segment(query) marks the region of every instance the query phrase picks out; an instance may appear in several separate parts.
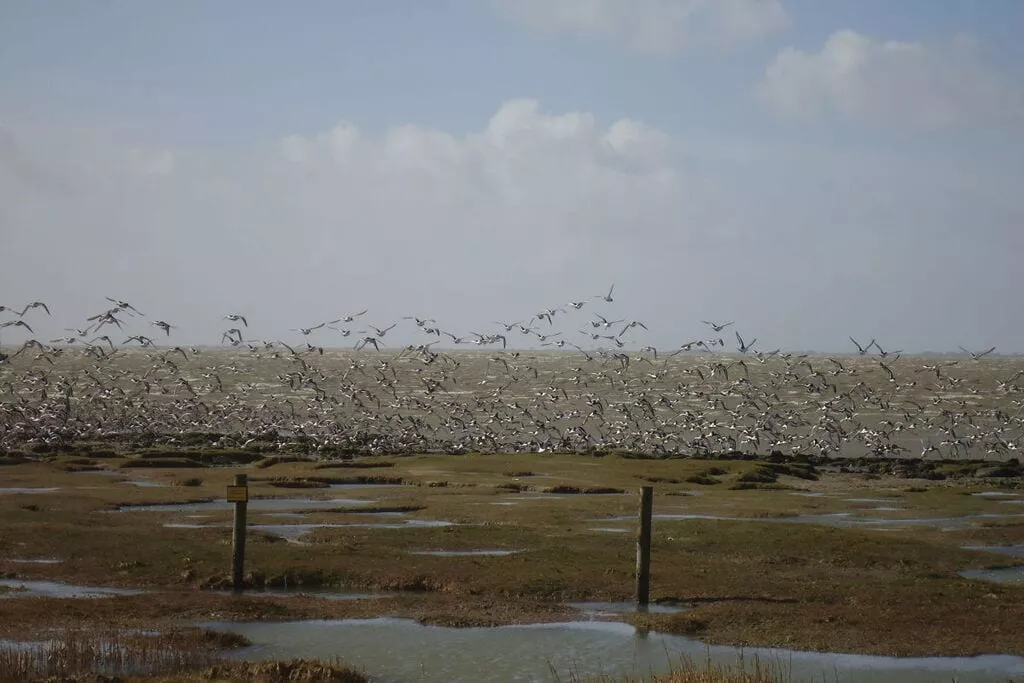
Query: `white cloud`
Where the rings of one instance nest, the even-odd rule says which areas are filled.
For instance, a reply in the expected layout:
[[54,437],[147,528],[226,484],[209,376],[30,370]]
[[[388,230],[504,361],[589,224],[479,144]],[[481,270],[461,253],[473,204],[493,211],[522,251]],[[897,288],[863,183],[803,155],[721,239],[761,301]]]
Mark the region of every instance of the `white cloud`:
[[697,45],[728,47],[757,39],[787,27],[789,19],[779,0],[496,0],[506,14],[536,29],[557,33],[569,33],[613,41],[638,51],[656,53],[672,53]]
[[770,64],[758,89],[758,96],[778,114],[792,119],[808,121],[828,116],[874,124],[889,124],[933,128],[972,124],[1018,124],[1024,121],[1024,89],[1005,78],[978,58],[970,41],[959,40],[944,46],[877,40],[850,30],[843,30],[830,35],[819,53],[809,53],[790,47],[782,50]]
[[[350,305],[377,307],[382,325],[390,315],[433,315],[457,325],[504,315],[529,315],[566,297],[595,294],[614,274],[590,271],[585,259],[617,240],[665,232],[684,217],[685,189],[678,148],[671,136],[628,119],[602,126],[591,113],[546,114],[531,100],[513,100],[503,104],[479,132],[461,136],[410,124],[370,137],[345,120],[321,134],[288,136],[256,148],[229,152],[136,147],[114,140],[100,141],[64,131],[0,128],[0,232],[5,254],[21,254],[17,265],[0,269],[0,293],[17,298],[50,296],[66,312],[84,313],[108,295],[163,303],[166,317],[195,318],[193,307],[204,310],[192,327],[204,325],[200,340],[214,336],[217,310],[240,307],[261,310],[273,334]],[[515,292],[532,292],[527,309],[491,311],[494,296],[516,297]]]
[[[172,341],[216,344],[225,312],[246,313],[253,339],[296,339],[290,329],[370,308],[364,322],[384,327],[408,315],[431,316],[455,335],[495,330],[492,320],[524,320],[541,310],[588,297],[591,305],[558,326],[571,338],[590,321],[590,310],[645,321],[651,332],[636,329],[635,342],[674,346],[704,332],[699,320],[723,316],[770,348],[846,348],[846,334],[878,335],[902,348],[977,346],[1024,338],[1020,321],[1001,314],[1019,279],[1020,217],[1024,212],[1019,169],[974,163],[935,165],[848,149],[804,149],[747,140],[704,136],[684,141],[634,120],[603,122],[588,112],[548,113],[533,100],[511,100],[469,135],[405,124],[373,136],[344,121],[320,133],[290,135],[245,149],[183,149],[18,125],[0,128],[0,304],[17,305],[39,298],[51,305],[54,318],[32,317],[38,339],[57,338],[116,296],[178,326]],[[427,341],[410,323],[404,320],[386,339],[394,345]],[[607,306],[592,299],[615,282],[616,303]],[[908,292],[915,298],[913,315],[892,292]],[[23,330],[3,330],[4,344],[24,338]],[[949,310],[956,310],[964,331],[949,329]],[[349,341],[327,334],[314,341],[342,345]],[[154,331],[142,322],[128,334]]]

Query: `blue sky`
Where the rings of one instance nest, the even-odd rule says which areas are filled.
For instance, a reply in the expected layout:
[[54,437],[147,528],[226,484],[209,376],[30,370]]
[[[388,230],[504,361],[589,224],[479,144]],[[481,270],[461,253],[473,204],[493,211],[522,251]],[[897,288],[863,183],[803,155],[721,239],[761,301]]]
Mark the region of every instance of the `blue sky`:
[[[0,274],[0,304],[49,297],[69,327],[116,286],[178,318],[181,340],[217,342],[223,309],[243,308],[273,335],[332,316],[333,307],[375,307],[379,327],[408,314],[436,315],[456,333],[595,293],[615,281],[627,311],[651,320],[676,312],[630,342],[672,347],[701,333],[700,318],[737,318],[771,347],[844,350],[847,335],[892,337],[897,345],[925,351],[997,344],[1004,351],[1024,351],[1020,292],[1024,223],[1024,60],[1016,29],[1024,25],[1024,3],[1008,0],[836,0],[465,0],[287,3],[286,2],[5,2],[0,8],[0,235],[23,258]],[[95,253],[88,286],[73,283],[69,270],[85,249]],[[308,295],[337,288],[359,294],[337,304]],[[495,257],[504,259],[508,275],[496,278]],[[350,130],[343,146],[330,131]],[[401,340],[419,342],[413,328]]]

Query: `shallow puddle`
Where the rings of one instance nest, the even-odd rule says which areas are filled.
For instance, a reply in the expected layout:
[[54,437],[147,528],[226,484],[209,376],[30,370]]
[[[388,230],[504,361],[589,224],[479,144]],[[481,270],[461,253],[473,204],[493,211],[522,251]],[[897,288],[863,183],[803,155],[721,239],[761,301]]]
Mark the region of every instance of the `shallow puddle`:
[[805,652],[791,650],[708,646],[689,638],[652,632],[641,635],[629,624],[595,621],[464,629],[422,625],[412,620],[381,618],[362,620],[326,620],[295,622],[203,623],[202,627],[242,634],[253,642],[252,646],[233,652],[232,657],[248,660],[339,657],[349,664],[364,669],[377,680],[399,682],[420,680],[485,683],[490,682],[572,680],[594,676],[619,678],[628,675],[642,677],[665,671],[687,657],[697,662],[752,670],[758,664],[772,666],[787,680],[842,681],[846,683],[914,683],[949,679],[965,683],[1000,681],[1024,675],[1024,657],[995,655],[967,658],[898,658]]
[[1024,557],[1024,544],[1016,544],[1018,545],[998,546],[983,546],[979,545],[973,546],[962,546],[966,550],[971,550],[989,552],[1016,557]]
[[[850,512],[832,513],[753,518],[694,513],[675,513],[653,514],[653,520],[675,521],[701,519],[772,523],[793,523],[816,524],[846,528],[856,527],[891,531],[901,527],[918,525],[939,527],[945,530],[960,529],[970,527],[977,521],[991,519],[999,519],[1022,518],[1024,514],[1005,514],[985,513],[955,517],[909,518],[877,517],[879,518],[857,517]],[[619,522],[636,521],[636,516],[619,516],[592,521],[607,522]],[[884,529],[878,527],[890,527]]]
[[57,564],[63,562],[63,560],[54,558],[13,558],[8,561],[13,563],[26,564]]
[[[741,518],[698,513],[657,513],[652,515],[652,520],[676,521],[687,520],[696,520],[700,519],[709,520],[755,521],[765,521],[757,518]],[[589,520],[599,522],[635,522],[639,519],[634,515],[625,515],[602,519]]]
[[888,498],[845,498],[843,502],[866,503],[894,503],[899,501],[896,499]]
[[290,541],[296,542],[311,531],[320,528],[369,528],[392,529],[419,528],[431,528],[453,526],[453,522],[437,520],[419,520],[411,519],[400,522],[389,523],[385,522],[379,522],[323,523],[289,524],[255,524],[249,525],[249,529],[258,530],[275,535]]
[[[370,500],[343,498],[338,498],[323,500],[299,498],[268,498],[264,499],[251,499],[247,506],[247,511],[305,509],[320,509],[346,506],[367,505],[375,501]],[[118,512],[137,511],[188,512],[224,510],[233,510],[234,504],[223,500],[195,503],[190,503],[142,505],[122,505],[117,508]]]
[[994,569],[964,570],[960,572],[960,576],[969,579],[1004,584],[1024,584],[1024,566],[1017,566]]
[[689,608],[680,606],[657,604],[653,603],[641,608],[634,602],[572,602],[565,605],[595,616],[608,616],[620,614],[667,613],[679,613]]
[[15,579],[0,579],[0,587],[8,587],[10,591],[0,592],[0,598],[25,597],[38,597],[36,596],[67,598],[93,598],[108,597],[118,595],[137,595],[146,592],[141,590],[103,587],[88,587],[48,581],[34,581]]
[[410,484],[398,483],[399,484],[389,483],[376,484],[374,483],[362,483],[360,484],[332,484],[328,486],[328,490],[339,490],[343,491],[348,490],[380,489],[387,488],[407,488],[412,486]]
[[[243,595],[259,597],[263,596],[280,597],[313,597],[328,600],[369,600],[389,598],[394,595],[348,592],[329,589],[293,587],[268,588],[261,589],[246,589]],[[211,591],[217,595],[233,595],[233,591]]]
[[417,555],[443,557],[472,557],[495,556],[507,556],[523,552],[519,550],[497,549],[482,549],[480,550],[464,550],[460,551],[450,550],[439,550],[409,551],[408,554]]

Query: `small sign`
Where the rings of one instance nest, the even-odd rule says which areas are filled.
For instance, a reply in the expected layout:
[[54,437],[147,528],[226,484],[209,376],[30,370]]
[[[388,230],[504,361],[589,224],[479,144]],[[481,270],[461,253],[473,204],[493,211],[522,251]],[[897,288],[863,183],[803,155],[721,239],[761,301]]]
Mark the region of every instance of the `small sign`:
[[243,503],[248,502],[248,486],[227,485],[227,502],[238,503]]

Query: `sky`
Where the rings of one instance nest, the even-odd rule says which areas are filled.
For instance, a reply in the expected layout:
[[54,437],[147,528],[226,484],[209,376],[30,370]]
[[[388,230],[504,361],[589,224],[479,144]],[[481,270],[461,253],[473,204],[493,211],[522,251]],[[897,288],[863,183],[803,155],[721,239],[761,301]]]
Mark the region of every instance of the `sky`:
[[[146,334],[163,343],[218,344],[229,312],[246,315],[245,339],[307,340],[321,346],[350,346],[369,325],[386,328],[389,347],[431,341],[407,316],[434,318],[438,327],[459,337],[505,331],[495,323],[519,321],[577,343],[596,317],[644,322],[621,337],[627,348],[670,348],[715,334],[702,321],[728,322],[758,349],[852,352],[849,336],[912,352],[966,349],[1024,353],[1024,48],[1018,39],[1024,4],[1016,0],[516,0],[221,0],[109,0],[98,2],[7,0],[0,5],[0,306],[44,301],[53,313],[30,309],[22,319],[32,327],[0,329],[2,344],[59,338],[122,299],[143,312],[116,335]],[[306,337],[295,331],[365,310],[346,337],[325,327]],[[538,346],[539,338],[514,332],[510,346]],[[155,319],[174,324],[169,338],[150,324]],[[560,307],[551,324],[530,317]],[[613,303],[598,299],[614,284]]]

